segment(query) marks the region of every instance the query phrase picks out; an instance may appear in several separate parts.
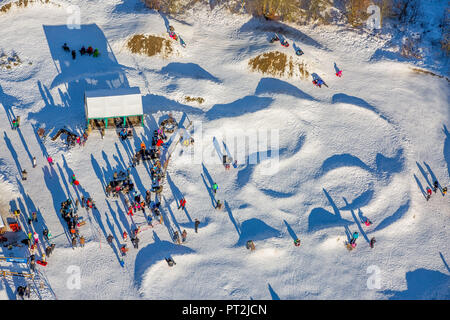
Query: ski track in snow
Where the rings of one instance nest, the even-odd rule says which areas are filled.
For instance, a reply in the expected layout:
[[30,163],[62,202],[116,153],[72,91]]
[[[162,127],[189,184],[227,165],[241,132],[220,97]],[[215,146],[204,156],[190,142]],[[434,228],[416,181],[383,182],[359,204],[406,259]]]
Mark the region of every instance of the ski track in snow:
[[[64,7],[37,5],[0,15],[4,36],[0,41],[0,49],[13,50],[33,65],[25,64],[11,70],[0,70],[0,187],[7,199],[7,210],[20,208],[26,230],[49,228],[57,246],[46,267],[38,267],[48,281],[49,287],[41,292],[42,299],[290,299],[449,299],[448,236],[449,195],[442,197],[438,190],[427,203],[422,192],[436,176],[442,185],[450,184],[450,121],[448,84],[445,80],[412,73],[406,63],[370,59],[387,41],[382,37],[371,37],[335,27],[285,27],[289,48],[267,42],[274,28],[279,31],[280,25],[265,26],[247,16],[231,16],[216,8],[211,13],[197,6],[178,21],[168,20],[187,43],[186,49],[172,41],[176,54],[166,59],[131,54],[124,46],[128,37],[139,32],[167,36],[163,17],[142,7],[138,1],[104,3],[79,0],[83,16],[81,29],[66,30],[67,13]],[[192,121],[202,121],[203,137],[195,145],[202,143],[207,160],[190,164],[191,147],[177,146],[168,166],[161,203],[164,222],[140,233],[139,251],[133,248],[129,239],[124,269],[119,263],[123,229],[131,234],[132,226],[146,222],[141,213],[128,218],[122,199],[105,198],[104,188],[116,170],[125,170],[142,140],[148,145],[156,125],[170,113],[179,121],[185,112]],[[80,134],[84,125],[83,90],[140,86],[146,115],[144,128],[137,128],[133,139],[121,142],[111,130],[102,140],[98,131],[92,132],[85,146],[66,150],[61,139],[41,143],[34,130],[41,125],[55,131],[64,126]],[[318,74],[330,87],[314,88],[310,79],[277,78],[248,71],[247,59],[271,50],[278,50],[306,63],[309,72]],[[279,146],[247,153],[229,171],[225,171],[219,154],[229,152],[235,157],[234,142],[226,136],[260,129],[279,130]],[[85,247],[72,249],[58,206],[69,197],[80,200],[82,194],[92,196],[99,211],[78,210],[87,222],[80,230],[86,239]],[[77,56],[75,62],[59,48],[65,42],[78,46],[84,44],[102,48],[99,59]],[[148,168],[141,164],[131,172],[136,189],[143,194],[151,185]],[[263,163],[249,164],[250,159],[262,159],[268,151],[279,155],[279,170],[274,174],[264,174]],[[381,268],[382,289],[367,290],[367,267],[374,265]],[[19,280],[6,277],[0,285],[0,298],[14,299]],[[81,289],[69,289],[69,265],[81,269]],[[179,246],[172,242],[172,230],[188,230],[187,244]],[[343,244],[353,232],[359,231],[358,248],[349,253]],[[224,201],[223,211],[215,211],[211,186],[215,181],[220,186],[216,198]],[[40,223],[29,227],[25,220],[38,210]],[[184,102],[184,96],[205,98],[203,105]],[[21,129],[11,130],[11,118],[21,115]],[[256,251],[250,253],[244,246],[248,239],[254,239]],[[297,58],[292,47],[293,40],[306,54]],[[76,191],[69,181],[74,172],[81,185]],[[187,199],[186,211],[176,209],[181,196]],[[177,264],[170,269],[163,257],[172,256]],[[57,162],[51,169],[46,162],[47,153]],[[334,62],[343,72],[343,78],[335,77]],[[13,248],[13,254],[27,256],[24,248]],[[28,180],[22,181],[19,174],[24,167],[28,172]],[[367,245],[373,235],[378,240],[373,250]],[[107,234],[114,234],[113,249],[106,241]],[[198,233],[193,232],[195,218],[201,221]],[[38,168],[31,169],[32,155],[37,157]],[[296,237],[302,239],[300,248],[292,245]],[[4,269],[25,268],[1,263]],[[10,255],[8,248],[2,247],[0,255]],[[366,218],[374,223],[369,228],[363,224]],[[22,21],[20,29],[13,21]]]

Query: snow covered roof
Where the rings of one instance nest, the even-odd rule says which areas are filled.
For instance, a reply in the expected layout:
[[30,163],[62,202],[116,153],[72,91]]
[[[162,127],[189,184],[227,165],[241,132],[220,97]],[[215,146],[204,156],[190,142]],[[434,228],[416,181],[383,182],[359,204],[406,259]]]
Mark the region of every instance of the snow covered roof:
[[130,88],[123,88],[88,91],[85,92],[85,106],[87,119],[98,118],[121,117],[126,116],[139,115],[143,114],[142,98],[139,87],[134,87]]

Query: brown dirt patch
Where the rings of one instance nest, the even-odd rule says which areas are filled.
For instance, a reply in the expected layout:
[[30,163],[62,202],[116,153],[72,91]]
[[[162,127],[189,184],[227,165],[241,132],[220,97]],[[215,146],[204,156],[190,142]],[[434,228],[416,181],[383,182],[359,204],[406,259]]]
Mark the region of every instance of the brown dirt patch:
[[133,53],[140,54],[144,54],[148,56],[153,56],[159,54],[166,58],[173,52],[173,49],[170,40],[160,37],[152,35],[146,35],[138,34],[131,37],[127,42],[127,46],[129,50]]
[[253,58],[249,60],[249,66],[252,71],[254,71],[273,76],[283,77],[283,76],[291,78],[292,77],[298,76],[302,79],[305,79],[309,77],[309,73],[306,68],[306,64],[303,62],[295,62],[291,55],[289,58],[286,54],[277,51],[272,52],[264,53]]

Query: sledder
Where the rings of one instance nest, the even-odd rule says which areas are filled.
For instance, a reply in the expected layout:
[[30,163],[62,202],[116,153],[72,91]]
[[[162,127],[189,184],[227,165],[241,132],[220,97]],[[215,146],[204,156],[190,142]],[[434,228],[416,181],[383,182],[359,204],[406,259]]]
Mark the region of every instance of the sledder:
[[289,44],[287,40],[283,39],[284,40],[280,40],[280,44],[284,47],[289,47]]
[[295,52],[296,52],[296,55],[300,56],[304,54],[304,52],[299,48],[297,48]]
[[325,85],[327,87],[329,86],[321,79],[315,79],[312,81],[314,85],[319,87],[320,89],[322,85]]
[[273,34],[275,35],[270,39],[270,43],[273,43],[280,40],[277,34]]

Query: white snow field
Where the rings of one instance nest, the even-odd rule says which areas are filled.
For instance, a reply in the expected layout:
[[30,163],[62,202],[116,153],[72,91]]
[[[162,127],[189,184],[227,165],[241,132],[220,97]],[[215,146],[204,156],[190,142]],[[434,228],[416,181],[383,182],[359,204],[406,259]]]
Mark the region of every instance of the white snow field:
[[[449,82],[444,78],[412,72],[413,63],[372,56],[385,45],[386,39],[333,26],[313,27],[292,26],[286,36],[291,45],[287,48],[268,41],[272,33],[250,16],[230,14],[223,10],[197,7],[178,20],[165,21],[162,15],[145,8],[139,1],[100,1],[74,0],[31,5],[0,13],[0,49],[7,54],[17,53],[23,63],[10,69],[0,68],[0,189],[4,211],[20,208],[23,231],[37,230],[43,243],[42,230],[47,227],[53,235],[56,248],[45,267],[39,266],[32,297],[36,299],[450,299],[449,240],[450,195],[438,191],[426,202],[425,191],[437,179],[442,187],[450,185],[450,131]],[[154,129],[170,113],[183,124],[201,122],[202,129],[193,146],[176,145],[162,186],[161,209],[165,222],[139,232],[139,250],[121,239],[124,229],[130,234],[135,225],[146,225],[142,212],[129,217],[122,199],[107,198],[104,189],[116,170],[126,170],[143,140],[149,146]],[[133,139],[122,142],[113,130],[107,130],[103,139],[98,131],[92,131],[85,146],[67,149],[62,139],[41,141],[35,130],[40,127],[55,132],[64,126],[80,135],[85,129],[84,90],[139,87],[143,96],[145,126],[136,128]],[[275,49],[306,63],[308,71],[322,77],[329,87],[316,88],[309,79],[273,77],[248,70],[248,59]],[[173,40],[174,54],[167,58],[132,54],[126,47],[127,38],[138,33],[167,37],[167,21],[183,37],[186,49]],[[79,231],[86,239],[85,247],[72,249],[66,225],[59,212],[61,201],[80,198],[90,194],[99,211],[77,211],[87,222]],[[279,134],[278,141],[247,152],[228,172],[221,163],[221,153],[243,146],[237,142],[257,131]],[[148,165],[140,164],[131,170],[132,179],[142,195],[152,186]],[[16,299],[16,287],[26,282],[24,278],[7,276],[0,278],[0,299]],[[71,49],[91,45],[101,51],[98,58],[77,55],[75,61],[61,47],[65,41]],[[267,150],[279,155],[278,171],[267,172],[264,160],[252,165],[251,158],[263,159]],[[1,247],[0,256],[29,257],[27,247]],[[66,24],[74,11],[72,5],[80,7],[81,29],[69,29]],[[0,261],[0,270],[30,272],[26,264]],[[215,210],[210,187],[215,181],[219,186],[216,198],[226,202],[223,211]],[[172,231],[187,229],[187,243],[178,246],[171,238]],[[355,250],[349,251],[344,244],[355,231],[360,233]],[[118,246],[125,242],[130,249],[121,268]],[[20,130],[11,130],[12,117],[21,116]],[[205,98],[204,104],[185,102],[184,96]],[[38,211],[38,221],[30,226],[26,221],[33,211]],[[181,196],[187,198],[186,211],[176,209]],[[294,54],[293,41],[306,53],[299,58]],[[245,248],[246,240],[253,240],[257,249],[251,252]],[[73,172],[81,184],[77,188],[69,183]],[[190,157],[202,147],[204,160]],[[177,264],[170,268],[163,258],[171,256]],[[108,234],[114,235],[114,249],[105,241]],[[334,62],[343,72],[342,79],[335,76]],[[51,155],[57,164],[50,168],[45,155]],[[28,180],[21,181],[21,169],[28,170]],[[81,271],[79,288],[73,275]],[[373,250],[368,244],[372,237],[377,238]],[[32,156],[37,158],[37,168],[32,168]],[[367,217],[374,223],[368,227],[363,223]],[[193,220],[201,222],[195,234]],[[295,238],[301,239],[301,247],[294,246]],[[22,232],[17,241],[27,237]],[[38,257],[44,252],[40,245]]]

